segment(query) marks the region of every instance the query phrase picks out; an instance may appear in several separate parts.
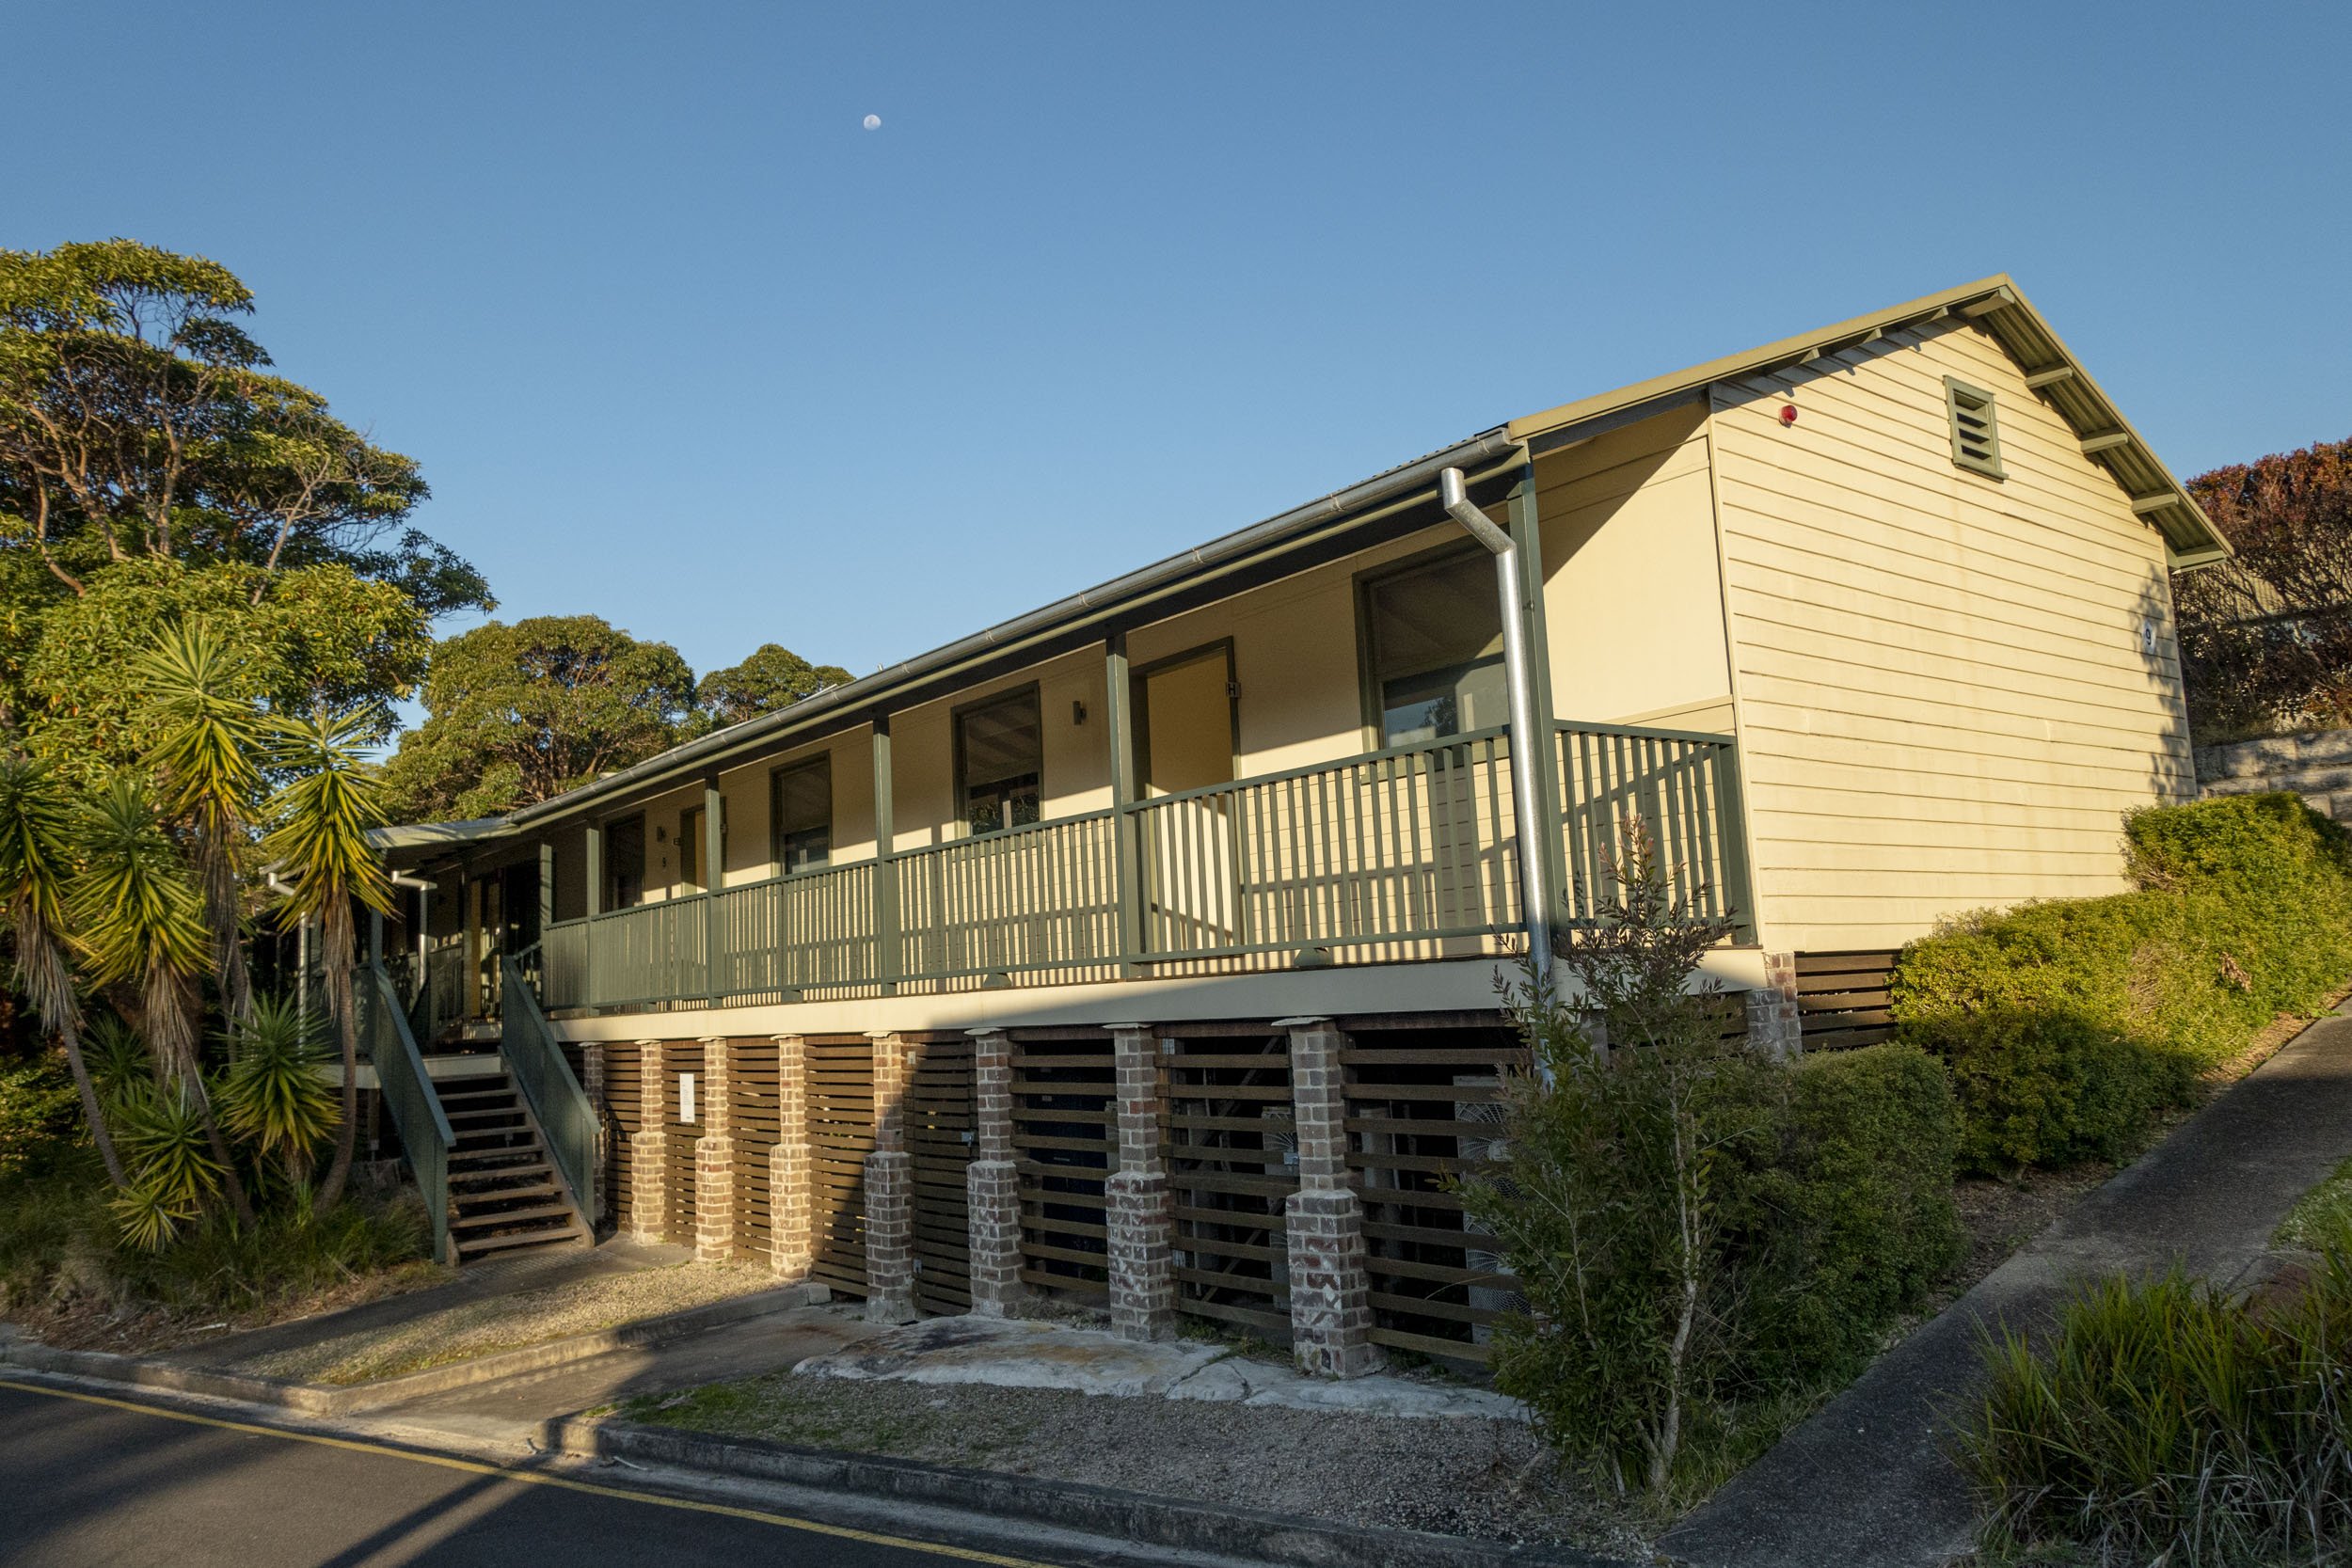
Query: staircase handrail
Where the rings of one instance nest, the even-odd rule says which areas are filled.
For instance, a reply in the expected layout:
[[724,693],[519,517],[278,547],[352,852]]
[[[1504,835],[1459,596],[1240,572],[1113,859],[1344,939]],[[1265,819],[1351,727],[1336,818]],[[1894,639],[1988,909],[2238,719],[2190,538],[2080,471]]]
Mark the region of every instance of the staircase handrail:
[[577,1210],[592,1227],[600,1217],[595,1210],[593,1176],[597,1122],[595,1108],[560,1048],[519,962],[524,953],[501,957],[501,1054],[540,1129],[552,1161]]
[[398,996],[397,988],[381,961],[365,964],[369,1049],[383,1101],[397,1129],[427,1212],[433,1258],[451,1262],[448,1162],[454,1137]]

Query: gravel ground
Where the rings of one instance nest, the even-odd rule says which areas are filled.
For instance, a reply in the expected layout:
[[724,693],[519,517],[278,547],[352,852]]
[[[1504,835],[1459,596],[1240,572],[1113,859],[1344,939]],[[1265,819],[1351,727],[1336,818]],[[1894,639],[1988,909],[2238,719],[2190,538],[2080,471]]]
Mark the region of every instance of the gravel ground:
[[1373,1527],[1423,1530],[1506,1541],[1566,1544],[1637,1559],[1647,1549],[1626,1519],[1554,1471],[1543,1449],[1523,1424],[1487,1419],[1403,1419],[1223,1403],[1086,1395],[1060,1391],[796,1377],[786,1372],[628,1403],[618,1413],[628,1420],[1092,1484]]
[[271,1377],[334,1386],[368,1382],[656,1317],[775,1287],[777,1279],[765,1268],[709,1263],[691,1263],[613,1274],[444,1307],[407,1321],[334,1337],[233,1363],[238,1369]]

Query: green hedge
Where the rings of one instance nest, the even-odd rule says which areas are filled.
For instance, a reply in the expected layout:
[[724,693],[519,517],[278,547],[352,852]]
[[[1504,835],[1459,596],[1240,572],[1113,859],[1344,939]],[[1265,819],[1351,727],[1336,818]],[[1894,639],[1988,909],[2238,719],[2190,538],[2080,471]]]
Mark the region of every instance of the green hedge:
[[2352,974],[2352,840],[2291,795],[2242,796],[2135,812],[2124,823],[2129,869],[2138,890],[2099,898],[2051,901],[1972,916],[1903,950],[1890,986],[1900,1037],[1948,1063],[1963,1111],[1962,1167],[1988,1172],[2123,1158],[2135,1149],[2155,1112],[2185,1102],[2199,1069],[2232,1055],[2280,1013],[2309,1014]]
[[1804,1058],[1786,1079],[1786,1110],[1776,1120],[1778,1134],[1740,1179],[1751,1243],[1762,1256],[1757,1306],[1742,1358],[1748,1375],[1766,1386],[1786,1386],[1826,1374],[1849,1375],[1875,1354],[1889,1324],[1919,1304],[1966,1246],[1951,1186],[1961,1128],[1950,1077],[1942,1064],[1915,1046],[1889,1044]]

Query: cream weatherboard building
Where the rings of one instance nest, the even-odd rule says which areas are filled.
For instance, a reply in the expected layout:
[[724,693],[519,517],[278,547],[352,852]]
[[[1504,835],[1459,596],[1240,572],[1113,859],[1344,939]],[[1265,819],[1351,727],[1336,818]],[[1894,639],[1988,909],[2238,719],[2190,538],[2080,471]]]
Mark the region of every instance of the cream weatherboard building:
[[1958,911],[2119,888],[2122,814],[2195,792],[2167,574],[2223,553],[2211,524],[2010,280],[1998,277],[1496,427],[1275,518],[499,819],[389,832],[417,910],[387,931],[374,995],[377,1071],[420,1179],[451,1191],[452,1250],[469,1258],[608,1223],[815,1275],[881,1314],[1004,1309],[1025,1291],[1073,1294],[1146,1336],[1192,1312],[1289,1340],[1311,1368],[1359,1371],[1387,1345],[1475,1360],[1509,1288],[1442,1182],[1492,1138],[1498,1074],[1514,1057],[1494,989],[1505,954],[1573,942],[1593,922],[1630,821],[1646,822],[1697,899],[1738,927],[1708,963],[1764,1047],[1791,1049],[1806,1018],[1863,1038],[1882,1023],[1884,954]]

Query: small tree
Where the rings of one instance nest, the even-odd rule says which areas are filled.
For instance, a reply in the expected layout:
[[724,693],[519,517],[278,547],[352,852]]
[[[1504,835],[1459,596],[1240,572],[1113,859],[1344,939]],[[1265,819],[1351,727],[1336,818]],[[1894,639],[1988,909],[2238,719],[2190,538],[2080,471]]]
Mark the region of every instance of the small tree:
[[81,1014],[66,950],[66,895],[75,861],[73,811],[71,799],[49,767],[14,753],[0,757],[0,896],[6,896],[13,938],[16,981],[47,1029],[60,1039],[94,1141],[110,1180],[119,1190],[130,1184],[108,1126],[80,1040]]
[[264,789],[259,760],[264,740],[263,719],[254,703],[240,689],[234,662],[224,643],[201,626],[184,625],[167,630],[132,673],[142,689],[158,730],[151,759],[160,778],[165,810],[186,826],[213,945],[214,970],[232,1028],[251,1015],[252,999],[243,942],[238,857],[250,843],[250,826]]
[[276,760],[294,777],[272,798],[271,812],[276,823],[262,848],[291,887],[284,907],[296,919],[316,919],[322,934],[322,969],[331,1024],[338,1036],[342,1069],[341,1117],[333,1164],[314,1200],[320,1212],[339,1201],[356,1151],[358,1032],[354,974],[357,959],[354,904],[382,912],[391,906],[391,883],[368,832],[386,822],[379,771],[358,754],[366,731],[358,716],[280,721]]
[[1493,1233],[1528,1302],[1500,1327],[1494,1365],[1499,1386],[1528,1402],[1553,1446],[1589,1462],[1616,1487],[1665,1488],[1698,1393],[1721,1352],[1737,1278],[1725,1244],[1718,1167],[1728,1147],[1762,1134],[1772,1065],[1725,1035],[1720,986],[1692,979],[1705,954],[1729,934],[1728,925],[1697,912],[1690,892],[1676,892],[1645,824],[1630,818],[1599,926],[1557,958],[1581,991],[1571,1007],[1538,975],[1505,990],[1506,1009],[1551,1082],[1521,1076],[1507,1093],[1508,1141],[1497,1167],[1464,1183],[1465,1207]]
[[210,933],[203,920],[201,896],[189,880],[185,863],[166,831],[143,784],[130,776],[118,776],[87,806],[81,827],[84,863],[68,900],[78,942],[98,982],[123,987],[136,1001],[138,1022],[152,1053],[160,1087],[170,1094],[175,1126],[198,1125],[240,1221],[250,1225],[254,1214],[212,1112],[198,1055],[199,976],[211,961]]

